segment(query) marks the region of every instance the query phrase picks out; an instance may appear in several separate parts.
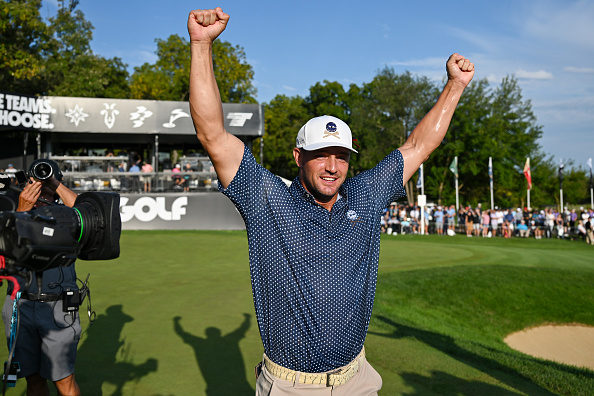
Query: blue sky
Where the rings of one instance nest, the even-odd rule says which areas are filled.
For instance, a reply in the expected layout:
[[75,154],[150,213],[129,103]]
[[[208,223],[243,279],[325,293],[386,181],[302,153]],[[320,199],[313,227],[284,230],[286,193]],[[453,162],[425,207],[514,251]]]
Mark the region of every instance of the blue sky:
[[[307,96],[309,87],[324,80],[337,81],[345,86],[369,82],[386,65],[400,73],[406,71],[431,78],[440,83],[445,75],[445,62],[450,53],[457,52],[471,59],[476,65],[475,79],[487,78],[494,87],[506,76],[514,74],[519,82],[524,100],[530,100],[539,124],[543,126],[543,137],[539,142],[544,152],[554,157],[555,161],[572,159],[576,166],[587,167],[586,162],[594,153],[594,1],[505,0],[486,2],[402,1],[388,0],[363,2],[351,1],[302,0],[298,2],[233,0],[226,1],[147,0],[143,1],[81,0],[78,7],[94,26],[93,51],[105,57],[119,57],[131,68],[155,60],[155,38],[165,39],[175,33],[187,38],[186,22],[190,9],[220,7],[232,17],[221,39],[244,48],[248,61],[254,69],[259,102],[268,102],[277,94]],[[55,14],[57,0],[43,0],[42,17]]]

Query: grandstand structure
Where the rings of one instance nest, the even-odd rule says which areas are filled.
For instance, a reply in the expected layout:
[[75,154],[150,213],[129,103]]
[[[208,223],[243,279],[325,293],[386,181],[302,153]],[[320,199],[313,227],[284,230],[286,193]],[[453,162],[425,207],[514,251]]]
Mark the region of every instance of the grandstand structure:
[[[17,169],[25,169],[36,158],[49,158],[59,163],[64,175],[64,184],[75,191],[115,191],[121,194],[123,203],[121,207],[124,228],[171,228],[172,221],[178,225],[172,228],[211,229],[232,229],[243,228],[243,222],[238,221],[235,209],[218,191],[213,167],[196,137],[188,102],[64,97],[39,97],[0,92],[0,131],[3,143],[0,148],[0,169],[6,169],[10,163]],[[238,137],[251,149],[254,140],[264,135],[263,107],[257,104],[223,104],[225,128]],[[207,209],[185,225],[181,218],[189,217],[190,207],[195,206],[191,201],[204,194],[203,199]],[[132,165],[139,161],[151,164],[154,172],[145,173],[129,172]],[[183,187],[174,180],[181,177],[185,179]],[[143,187],[148,180],[151,187],[150,193]],[[232,219],[220,213],[233,212]],[[173,171],[180,164],[180,174]],[[207,195],[215,194],[218,198]]]

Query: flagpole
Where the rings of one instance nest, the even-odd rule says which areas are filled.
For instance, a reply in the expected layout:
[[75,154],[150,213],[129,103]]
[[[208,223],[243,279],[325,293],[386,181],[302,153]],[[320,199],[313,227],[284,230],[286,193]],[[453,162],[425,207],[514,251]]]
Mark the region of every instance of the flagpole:
[[530,166],[529,161],[529,157],[527,157],[526,162],[524,169],[524,174],[527,180],[527,208],[531,209],[530,200],[531,180]]
[[594,179],[592,179],[592,157],[590,157],[586,162],[590,168],[590,208],[593,209],[594,209]]
[[563,161],[564,160],[560,159],[559,172],[560,192],[560,207],[559,214],[563,213],[564,208],[563,199],[563,174],[564,166]]
[[459,201],[458,182],[458,170],[457,172],[458,166],[458,158],[459,157],[455,156],[456,173],[455,174],[455,182],[456,200],[456,211],[460,210],[459,209]]
[[424,188],[424,174],[423,165],[422,163],[420,167],[421,169],[421,189],[422,195],[425,195]]
[[[419,199],[419,205],[421,213],[420,214],[421,221],[420,234],[423,235],[425,234],[425,220],[424,216],[425,210],[425,198],[421,199]],[[420,172],[421,190],[421,194],[424,198],[424,177],[423,164],[421,164],[420,167]]]
[[493,184],[493,180],[492,161],[492,157],[489,157],[489,168],[490,184],[491,204],[491,210],[494,210],[494,203]]

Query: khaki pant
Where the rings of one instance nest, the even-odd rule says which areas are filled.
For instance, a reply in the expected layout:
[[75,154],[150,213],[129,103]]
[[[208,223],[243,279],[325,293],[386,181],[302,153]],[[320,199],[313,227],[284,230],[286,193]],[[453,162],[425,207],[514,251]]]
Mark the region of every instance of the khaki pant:
[[586,243],[592,245],[594,245],[594,232],[592,229],[588,229],[587,232],[586,239]]
[[382,386],[382,381],[381,377],[373,367],[369,364],[365,358],[362,358],[363,361],[359,370],[349,381],[342,385],[338,386],[331,386],[307,384],[299,384],[299,372],[294,381],[289,381],[283,380],[272,375],[267,371],[264,365],[256,383],[256,396],[298,396],[302,395],[311,396],[377,396],[378,392]]

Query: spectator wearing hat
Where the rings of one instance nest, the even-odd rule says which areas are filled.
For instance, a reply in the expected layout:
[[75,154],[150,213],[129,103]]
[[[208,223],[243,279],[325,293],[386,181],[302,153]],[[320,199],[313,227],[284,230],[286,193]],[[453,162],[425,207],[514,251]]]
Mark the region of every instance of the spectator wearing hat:
[[14,178],[17,171],[17,169],[15,169],[12,163],[10,163],[4,172],[5,173],[9,175],[9,177]]
[[177,190],[183,190],[184,179],[180,176],[181,170],[181,166],[180,164],[176,164],[172,171],[173,174],[172,179],[174,183],[173,187]]

